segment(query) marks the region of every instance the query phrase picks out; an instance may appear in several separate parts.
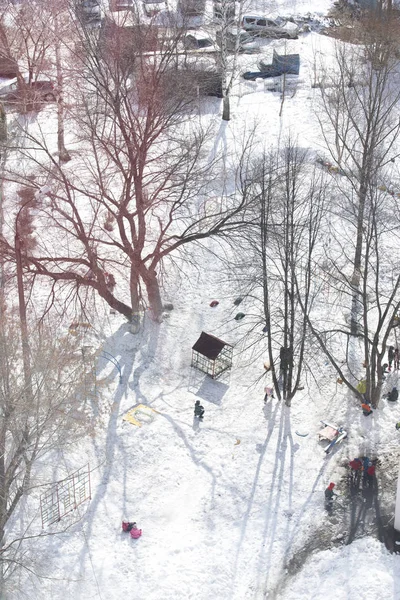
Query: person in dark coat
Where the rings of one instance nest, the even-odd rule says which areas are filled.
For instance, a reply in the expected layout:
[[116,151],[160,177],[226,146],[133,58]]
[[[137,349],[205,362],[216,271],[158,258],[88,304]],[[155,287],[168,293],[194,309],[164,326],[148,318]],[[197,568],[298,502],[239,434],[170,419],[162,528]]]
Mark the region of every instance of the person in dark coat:
[[197,417],[200,419],[198,420],[203,420],[203,418],[205,410],[203,406],[201,405],[199,400],[198,399],[195,403],[194,412],[195,417]]
[[362,456],[363,468],[362,466],[363,474],[363,481],[365,482],[367,478],[367,473],[369,468],[372,464],[369,458],[370,457],[365,456],[363,458]]
[[395,350],[393,346],[389,346],[388,353],[388,359],[389,366],[388,368],[390,372],[391,370],[393,361],[394,361],[395,354]]
[[335,483],[331,482],[328,486],[325,491],[325,508],[329,511],[331,511],[333,506],[333,502],[334,496],[338,496],[337,495],[333,490],[334,486],[335,488]]
[[387,400],[393,402],[397,401],[398,399],[398,391],[396,387],[394,386],[387,396]]

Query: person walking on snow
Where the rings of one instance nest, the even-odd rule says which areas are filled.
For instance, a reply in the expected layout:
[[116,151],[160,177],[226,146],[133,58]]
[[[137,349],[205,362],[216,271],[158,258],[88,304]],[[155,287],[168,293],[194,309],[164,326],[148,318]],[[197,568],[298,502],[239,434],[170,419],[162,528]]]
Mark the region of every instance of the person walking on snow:
[[265,391],[264,402],[267,402],[269,398],[274,399],[273,388],[269,387],[265,387]]
[[389,365],[388,370],[391,371],[393,361],[394,361],[395,354],[395,350],[393,346],[389,346],[388,353],[388,361]]
[[360,458],[356,458],[349,462],[349,465],[351,469],[351,483],[357,488],[360,481],[363,464]]
[[363,458],[362,456],[363,468],[362,466],[363,474],[363,478],[364,482],[366,481],[368,468],[370,467],[372,463],[371,462],[369,458],[370,457],[365,456]]
[[195,401],[194,416],[199,418],[199,420],[203,420],[203,418],[205,410],[203,406],[201,405],[199,400]]
[[333,502],[334,496],[338,496],[337,495],[333,490],[334,486],[335,488],[335,483],[331,482],[328,486],[325,491],[325,508],[329,511],[331,511],[333,506]]

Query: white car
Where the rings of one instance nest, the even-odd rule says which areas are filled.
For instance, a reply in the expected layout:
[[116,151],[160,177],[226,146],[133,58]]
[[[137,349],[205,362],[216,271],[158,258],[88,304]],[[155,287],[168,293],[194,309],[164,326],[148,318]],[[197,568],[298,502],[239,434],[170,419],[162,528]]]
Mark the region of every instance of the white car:
[[213,41],[207,33],[201,30],[191,30],[186,33],[183,40],[184,49],[188,50],[215,51],[215,46]]
[[298,35],[298,29],[294,24],[285,22],[281,24],[271,19],[265,17],[253,15],[244,15],[242,19],[241,25],[243,29],[254,34],[274,38],[278,38],[297,39]]
[[222,47],[223,35],[225,35],[225,41],[227,52],[235,52],[237,43],[239,52],[244,53],[257,53],[259,50],[259,46],[252,35],[244,30],[234,26],[233,26],[225,30],[216,30],[216,41],[219,47]]

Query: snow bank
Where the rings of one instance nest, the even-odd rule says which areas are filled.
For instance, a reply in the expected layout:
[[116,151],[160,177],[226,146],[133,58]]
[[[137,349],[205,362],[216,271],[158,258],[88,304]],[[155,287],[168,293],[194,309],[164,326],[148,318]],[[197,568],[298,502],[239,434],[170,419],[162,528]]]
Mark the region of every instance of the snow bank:
[[348,546],[320,552],[307,562],[301,572],[286,585],[287,589],[279,596],[280,600],[325,600],[330,597],[339,600],[348,600],[353,597],[359,600],[376,600],[380,598],[387,600],[398,600],[400,596],[400,557],[396,555],[391,555],[381,543],[371,537],[358,540]]

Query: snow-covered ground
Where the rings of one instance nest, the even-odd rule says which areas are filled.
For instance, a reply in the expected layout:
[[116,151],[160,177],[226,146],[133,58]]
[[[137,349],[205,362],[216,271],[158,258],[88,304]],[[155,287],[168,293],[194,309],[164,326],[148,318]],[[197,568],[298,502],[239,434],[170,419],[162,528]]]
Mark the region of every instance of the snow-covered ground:
[[[237,310],[233,303],[239,291],[220,284],[218,272],[205,262],[203,272],[180,286],[173,295],[174,309],[160,327],[146,319],[142,332],[134,337],[116,315],[108,326],[113,331],[103,348],[118,358],[123,371],[123,384],[119,385],[117,372],[108,388],[99,389],[99,406],[103,407],[102,427],[97,427],[95,436],[72,456],[64,457],[68,472],[90,460],[92,471],[92,501],[81,506],[82,520],[60,539],[42,542],[40,566],[51,565],[51,576],[61,581],[41,581],[34,598],[162,600],[237,600],[271,598],[298,600],[336,598],[395,599],[400,597],[396,586],[400,573],[399,557],[390,554],[381,543],[369,536],[342,547],[338,530],[324,512],[324,490],[331,479],[337,483],[339,493],[346,494],[344,465],[350,457],[367,454],[383,457],[382,469],[397,468],[399,436],[393,425],[400,417],[400,407],[389,407],[385,403],[367,420],[348,398],[328,365],[321,359],[315,381],[297,394],[290,410],[274,399],[263,405],[265,377],[255,383],[264,372],[262,358],[236,352],[232,373],[216,382],[190,368],[191,347],[202,330],[216,334],[230,343],[240,343],[242,332],[233,318]],[[350,436],[337,451],[326,457],[316,435],[322,418],[346,423]],[[139,428],[122,420],[124,413],[139,402],[155,408],[154,420]],[[137,521],[144,534],[138,541],[120,530],[123,517]],[[193,417],[194,402],[198,397],[205,408],[204,421],[199,424]],[[240,307],[245,314],[251,307],[245,298]],[[98,374],[100,379],[111,370],[103,362],[104,370]],[[221,302],[213,309],[209,305],[214,298]],[[394,373],[388,385],[398,377]]]
[[[333,480],[346,502],[345,465],[350,458],[367,454],[380,457],[389,495],[395,489],[400,439],[394,425],[400,418],[400,406],[388,406],[385,400],[368,420],[338,383],[334,372],[321,355],[314,375],[295,396],[291,410],[273,399],[264,404],[264,386],[270,383],[260,355],[240,351],[246,318],[238,328],[233,301],[242,291],[222,281],[216,265],[202,254],[199,258],[200,270],[189,269],[169,295],[175,307],[160,326],[145,317],[141,332],[134,336],[120,317],[110,316],[107,323],[92,323],[107,336],[102,348],[118,359],[122,369],[122,385],[111,365],[99,360],[98,378],[107,382],[98,388],[98,418],[93,436],[61,460],[60,477],[90,461],[92,472],[92,499],[77,509],[82,519],[59,538],[40,539],[35,567],[50,579],[30,580],[29,589],[18,589],[13,596],[49,600],[260,600],[264,598],[283,600],[400,599],[400,557],[389,553],[383,544],[369,535],[346,546],[341,544],[341,531],[324,510],[324,489]],[[220,152],[240,145],[243,132],[256,125],[258,139],[268,147],[290,131],[304,147],[320,150],[320,138],[315,113],[319,93],[311,88],[316,54],[326,58],[333,50],[333,40],[311,32],[290,43],[290,51],[301,53],[301,73],[294,95],[288,96],[280,119],[280,93],[265,91],[264,82],[237,82],[232,101],[232,122],[221,124],[215,148]],[[191,347],[203,330],[236,345],[232,372],[215,382],[190,367]],[[317,439],[321,418],[346,424],[349,435],[337,451],[327,457]],[[123,414],[140,402],[155,409],[153,420],[139,428],[123,420]],[[295,14],[315,11],[315,2],[271,2],[268,14]],[[137,521],[144,534],[138,541],[120,530],[123,517]],[[206,407],[204,421],[199,424],[192,415],[196,398]],[[259,57],[242,56],[243,70],[254,68]],[[274,42],[264,52],[285,47],[286,41]],[[209,101],[210,114],[219,109],[219,100]],[[246,298],[239,308],[245,313],[252,307]],[[396,372],[389,377],[387,387],[398,382]],[[316,8],[323,14],[330,4],[324,1]],[[253,9],[262,14],[266,12],[254,1]],[[220,300],[216,308],[208,306],[213,299]]]

